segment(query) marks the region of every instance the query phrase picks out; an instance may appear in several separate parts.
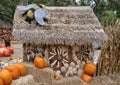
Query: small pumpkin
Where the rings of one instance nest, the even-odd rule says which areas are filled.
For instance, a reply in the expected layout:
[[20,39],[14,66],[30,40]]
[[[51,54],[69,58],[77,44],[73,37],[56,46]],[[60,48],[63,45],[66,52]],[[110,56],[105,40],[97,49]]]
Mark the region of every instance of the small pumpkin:
[[96,65],[94,63],[90,62],[89,62],[85,64],[84,68],[84,72],[89,75],[93,75],[96,71]]
[[6,47],[4,43],[0,43],[0,48],[5,48]]
[[26,74],[26,68],[24,64],[22,63],[17,63],[12,65],[15,66],[19,71],[21,76],[27,75]]
[[56,80],[60,80],[61,78],[59,76],[55,75],[54,79]]
[[5,85],[10,85],[11,84],[13,79],[11,74],[8,70],[4,69],[3,68],[0,72],[0,77],[2,80],[4,84]]
[[4,55],[2,50],[0,53],[0,57],[3,57]]
[[35,57],[34,62],[35,67],[42,69],[43,68],[46,66],[48,66],[44,64],[46,63],[44,59],[40,57]]
[[92,80],[92,76],[91,76],[87,74],[83,73],[81,76],[82,80],[87,83],[88,82]]
[[11,56],[11,54],[9,50],[5,48],[3,51],[3,54],[6,56]]
[[14,49],[12,47],[8,46],[7,48],[10,52],[12,55],[14,53]]
[[15,79],[19,78],[20,74],[19,69],[12,65],[8,66],[4,68],[9,71],[12,75],[13,79]]
[[0,79],[0,85],[4,85],[4,84],[1,78]]

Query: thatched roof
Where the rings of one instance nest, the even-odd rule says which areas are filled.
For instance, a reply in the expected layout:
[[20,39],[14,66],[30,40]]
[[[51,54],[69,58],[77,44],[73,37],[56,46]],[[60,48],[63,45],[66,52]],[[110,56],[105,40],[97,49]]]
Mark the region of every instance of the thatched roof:
[[20,6],[18,6],[15,12],[14,19],[14,27],[13,25],[14,30],[13,33],[16,38],[26,43],[32,43],[55,44],[63,44],[72,45],[76,44],[78,45],[85,44],[89,44],[94,42],[95,41],[101,43],[103,43],[107,38],[107,37],[103,30],[101,25],[100,24],[98,20],[93,12],[92,8],[88,7],[90,6],[72,7],[48,7],[49,12],[50,10],[51,16],[51,17],[47,24],[44,27],[36,26],[36,22],[35,24],[34,20],[32,24],[30,24],[24,21],[25,17],[21,17],[22,14],[19,11],[18,13],[18,8],[22,7]]
[[6,21],[0,20],[0,28],[12,28],[12,25],[5,22]]

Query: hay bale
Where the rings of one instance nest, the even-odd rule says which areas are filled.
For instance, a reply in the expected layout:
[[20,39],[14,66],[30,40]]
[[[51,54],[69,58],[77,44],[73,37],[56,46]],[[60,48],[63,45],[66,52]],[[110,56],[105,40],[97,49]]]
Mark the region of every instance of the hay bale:
[[23,44],[19,43],[17,44],[11,44],[11,45],[15,50],[14,56],[13,57],[23,56]]
[[[79,76],[67,77],[64,78],[60,80],[55,80],[54,77],[53,70],[49,68],[42,69],[38,69],[35,67],[34,66],[32,63],[25,63],[27,68],[27,74],[32,75],[34,79],[35,80],[33,84],[29,84],[25,83],[28,85],[86,85],[86,84],[86,83],[82,81],[82,80]],[[87,84],[88,85],[119,85],[120,83],[120,73],[116,73],[118,74],[113,75],[113,77],[107,76],[108,75],[101,76],[93,77],[93,80],[88,83]],[[23,85],[25,84],[20,84]],[[14,85],[13,83],[12,85]],[[17,85],[19,85],[18,83]]]
[[31,75],[26,75],[28,76],[21,77],[18,79],[13,81],[11,85],[34,85],[35,82],[33,76]]
[[4,39],[2,40],[8,40],[6,39],[13,40],[14,40],[14,36],[12,34],[12,25],[7,23],[0,19],[0,38]]
[[73,77],[64,78],[58,81],[59,80],[52,79],[52,85],[83,85],[84,84],[81,79],[80,77],[75,76]]
[[117,82],[114,82],[110,77],[103,75],[105,76],[101,76],[93,77],[93,80],[92,81],[87,84],[89,85],[119,85],[115,83]]
[[39,69],[35,67],[31,62],[31,64],[29,63],[25,63],[27,68],[27,74],[32,74],[35,80],[35,82],[38,82],[39,84],[39,82],[44,84],[47,85],[51,85],[52,83],[52,78],[54,78],[53,70],[50,68]]

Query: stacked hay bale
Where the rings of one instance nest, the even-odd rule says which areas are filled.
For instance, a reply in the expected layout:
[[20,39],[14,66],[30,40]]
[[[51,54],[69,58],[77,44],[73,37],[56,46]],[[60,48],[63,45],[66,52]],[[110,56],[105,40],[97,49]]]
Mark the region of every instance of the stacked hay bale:
[[59,74],[63,77],[73,76],[75,75],[79,75],[80,70],[83,69],[84,64],[89,61],[92,61],[93,53],[93,45],[92,47],[93,42],[96,42],[102,45],[104,45],[103,44],[107,38],[107,37],[102,28],[98,20],[93,12],[92,8],[88,7],[89,6],[83,7],[49,7],[47,8],[51,14],[51,17],[46,25],[41,27],[36,25],[35,21],[32,22],[32,24],[30,24],[24,21],[25,17],[22,17],[22,13],[17,11],[19,10],[18,9],[22,7],[20,6],[18,6],[15,12],[14,18],[14,22],[13,29],[14,27],[13,33],[16,38],[17,39],[23,42],[24,46],[24,54],[25,60],[29,61],[31,60],[33,61],[36,56],[44,57],[48,63],[50,67],[54,70],[55,74]]
[[41,83],[36,83],[32,75],[26,75],[28,76],[20,77],[20,78],[13,81],[11,85],[45,85]]
[[8,24],[1,20],[0,21],[0,38],[4,40],[14,40],[14,38],[12,34],[12,25]]
[[118,20],[115,24],[115,25],[111,27],[111,26],[105,29],[108,33],[109,37],[108,41],[106,41],[105,46],[102,50],[101,53],[100,58],[98,64],[98,70],[97,74],[100,75],[109,74],[113,74],[119,72],[120,72],[120,20]]

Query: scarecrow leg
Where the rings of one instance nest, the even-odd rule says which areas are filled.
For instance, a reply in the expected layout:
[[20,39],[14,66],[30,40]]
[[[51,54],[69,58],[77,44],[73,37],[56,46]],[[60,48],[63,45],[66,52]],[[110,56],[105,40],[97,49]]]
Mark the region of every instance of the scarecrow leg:
[[31,19],[27,16],[25,20],[27,23],[28,21],[30,25],[31,23]]
[[5,45],[6,47],[11,46],[10,41],[11,40],[5,40]]
[[22,16],[26,15],[28,11],[26,11],[26,12],[22,14]]

